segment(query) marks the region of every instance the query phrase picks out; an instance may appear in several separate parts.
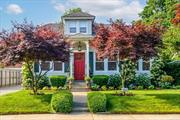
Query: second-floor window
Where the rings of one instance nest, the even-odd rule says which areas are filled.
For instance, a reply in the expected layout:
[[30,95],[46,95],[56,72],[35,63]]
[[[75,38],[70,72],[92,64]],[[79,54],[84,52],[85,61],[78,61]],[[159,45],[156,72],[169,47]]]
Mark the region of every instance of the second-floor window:
[[86,33],[86,27],[80,27],[80,33]]
[[70,27],[70,33],[76,33],[76,27]]

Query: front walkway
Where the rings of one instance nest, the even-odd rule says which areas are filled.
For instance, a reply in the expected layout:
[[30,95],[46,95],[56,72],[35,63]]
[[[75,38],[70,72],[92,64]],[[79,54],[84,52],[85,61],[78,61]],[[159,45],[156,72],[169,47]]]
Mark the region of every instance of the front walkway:
[[21,86],[20,85],[16,86],[18,85],[14,86],[10,86],[0,87],[0,95],[2,95],[14,92],[21,90]]
[[40,114],[22,115],[4,115],[0,116],[0,120],[180,120],[180,113],[178,116],[178,114],[154,115],[143,115],[139,114],[135,115],[131,115],[113,114],[93,114],[86,112],[80,112],[80,113],[62,114]]
[[89,91],[86,87],[85,81],[76,81],[73,83],[73,87],[71,91],[72,91],[73,97],[73,112],[88,112],[87,101],[87,92]]

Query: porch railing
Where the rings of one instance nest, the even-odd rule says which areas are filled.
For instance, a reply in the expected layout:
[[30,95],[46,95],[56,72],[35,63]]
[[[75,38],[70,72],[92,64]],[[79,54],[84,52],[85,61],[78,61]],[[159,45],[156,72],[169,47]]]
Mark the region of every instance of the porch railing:
[[21,68],[2,68],[4,69],[0,69],[0,87],[5,86],[17,85],[21,84],[22,77],[21,76]]

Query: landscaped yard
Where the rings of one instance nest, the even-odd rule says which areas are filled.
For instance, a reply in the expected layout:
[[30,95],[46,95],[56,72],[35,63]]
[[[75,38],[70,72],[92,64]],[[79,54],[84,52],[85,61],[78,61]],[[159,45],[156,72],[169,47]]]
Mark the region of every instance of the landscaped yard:
[[53,91],[42,91],[46,94],[42,95],[30,95],[30,91],[26,90],[22,90],[22,91],[1,96],[0,97],[0,114],[12,114],[29,113],[48,113],[52,112],[50,104],[52,95],[55,92]]
[[180,113],[180,90],[132,90],[134,91],[130,91],[136,95],[132,96],[115,96],[110,93],[116,93],[113,91],[108,91],[104,92],[107,96],[107,110],[112,113]]

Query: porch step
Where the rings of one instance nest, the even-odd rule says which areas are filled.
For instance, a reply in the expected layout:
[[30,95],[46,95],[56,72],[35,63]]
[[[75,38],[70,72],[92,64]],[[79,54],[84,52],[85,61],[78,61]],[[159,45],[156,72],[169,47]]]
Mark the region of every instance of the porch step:
[[72,88],[72,90],[70,91],[75,92],[88,92],[89,90],[86,85],[85,81],[74,81]]
[[75,112],[89,112],[89,109],[86,107],[74,107],[72,111]]
[[74,102],[73,107],[73,112],[88,112],[89,111],[86,103]]
[[72,88],[71,91],[74,92],[88,92],[90,90],[87,88]]

